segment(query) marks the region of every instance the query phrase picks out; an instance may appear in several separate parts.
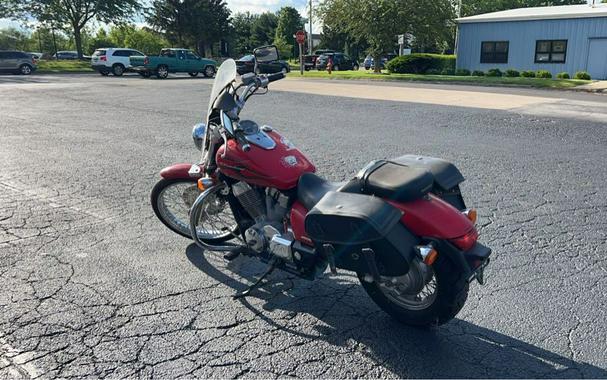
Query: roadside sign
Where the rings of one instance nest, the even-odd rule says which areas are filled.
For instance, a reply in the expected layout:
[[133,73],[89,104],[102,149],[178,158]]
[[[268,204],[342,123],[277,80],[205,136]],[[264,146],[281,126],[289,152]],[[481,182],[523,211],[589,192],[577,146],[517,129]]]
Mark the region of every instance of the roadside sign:
[[305,42],[306,34],[303,30],[298,30],[295,35],[297,43],[299,44],[303,44]]
[[405,36],[404,34],[400,34],[399,36],[398,34],[398,44],[400,45],[404,45],[405,43]]

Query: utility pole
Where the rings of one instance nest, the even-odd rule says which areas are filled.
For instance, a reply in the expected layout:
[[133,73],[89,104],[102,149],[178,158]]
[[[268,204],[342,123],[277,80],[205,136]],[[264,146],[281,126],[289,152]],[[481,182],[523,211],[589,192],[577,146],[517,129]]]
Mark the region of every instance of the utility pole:
[[310,0],[309,3],[309,42],[308,40],[309,49],[308,54],[312,54],[313,48],[313,33],[312,29],[313,23],[312,19],[313,15],[313,4],[312,0]]
[[[455,36],[454,53],[457,57],[459,41],[459,24],[460,23],[456,22],[456,32]],[[458,0],[457,15],[457,19],[461,18],[462,14],[462,4],[463,0]]]

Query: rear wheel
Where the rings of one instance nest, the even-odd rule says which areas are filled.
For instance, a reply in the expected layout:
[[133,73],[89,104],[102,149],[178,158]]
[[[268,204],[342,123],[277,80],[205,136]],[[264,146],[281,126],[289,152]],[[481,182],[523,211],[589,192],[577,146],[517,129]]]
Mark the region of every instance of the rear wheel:
[[164,65],[159,65],[157,69],[156,75],[158,79],[165,79],[167,78],[169,73],[168,66]]
[[[189,219],[190,208],[200,194],[197,185],[196,179],[161,179],[154,187],[151,194],[151,202],[155,214],[167,227],[178,234],[191,239]],[[232,239],[236,230],[236,223],[228,203],[221,193],[216,193],[213,197],[209,197],[209,201],[205,205],[198,224],[198,235],[206,244],[217,244]]]
[[24,64],[20,66],[19,69],[20,74],[25,75],[30,75],[32,72],[32,68],[31,66],[27,64]]
[[125,68],[122,64],[114,64],[112,67],[112,74],[115,76],[121,76],[124,74]]
[[213,66],[206,66],[204,70],[203,75],[208,78],[210,78],[214,77],[215,73],[215,67]]
[[411,267],[408,273],[402,276],[390,277],[382,276],[379,284],[373,281],[368,274],[358,273],[359,278],[365,290],[376,304],[383,310],[397,320],[405,324],[419,326],[430,326],[444,324],[454,318],[464,305],[468,297],[469,284],[463,273],[456,268],[448,258],[440,256],[432,266],[425,265],[417,258],[411,262]]

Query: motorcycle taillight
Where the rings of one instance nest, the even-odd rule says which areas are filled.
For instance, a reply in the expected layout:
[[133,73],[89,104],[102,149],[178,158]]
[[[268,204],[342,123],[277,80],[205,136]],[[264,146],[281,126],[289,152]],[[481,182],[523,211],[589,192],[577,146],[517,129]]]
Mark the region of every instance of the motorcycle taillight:
[[472,248],[478,239],[479,234],[475,228],[472,228],[469,232],[462,236],[454,239],[450,239],[450,242],[463,251],[467,251]]

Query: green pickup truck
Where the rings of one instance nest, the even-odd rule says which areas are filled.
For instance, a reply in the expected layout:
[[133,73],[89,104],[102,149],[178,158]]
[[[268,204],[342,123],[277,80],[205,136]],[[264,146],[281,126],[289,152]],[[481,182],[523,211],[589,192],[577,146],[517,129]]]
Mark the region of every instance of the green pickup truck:
[[216,70],[217,62],[213,60],[202,58],[190,50],[178,48],[167,48],[161,50],[159,56],[131,56],[130,61],[131,69],[146,78],[155,75],[160,79],[164,79],[168,77],[169,73],[186,72],[191,76],[194,77],[201,73],[206,77],[214,77]]

